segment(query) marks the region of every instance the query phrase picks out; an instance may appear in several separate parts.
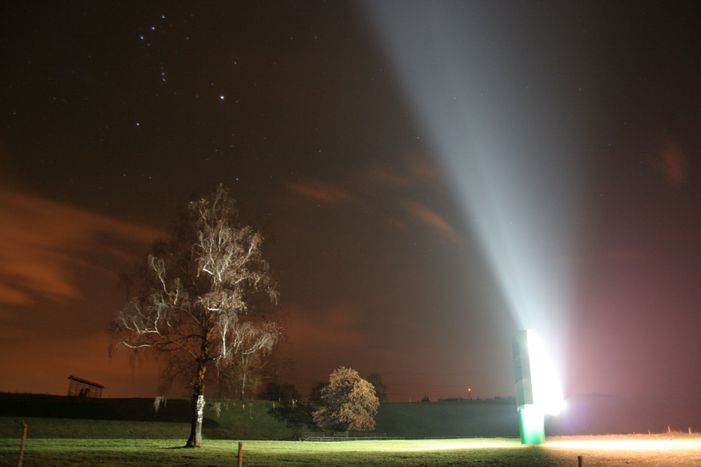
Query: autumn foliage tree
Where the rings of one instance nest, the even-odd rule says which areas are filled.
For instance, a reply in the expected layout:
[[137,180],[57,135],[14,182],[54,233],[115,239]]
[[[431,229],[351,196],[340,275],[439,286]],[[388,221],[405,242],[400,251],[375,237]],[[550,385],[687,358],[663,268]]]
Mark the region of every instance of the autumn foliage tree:
[[224,367],[237,364],[241,357],[270,351],[280,335],[278,325],[255,317],[252,300],[261,293],[274,303],[278,295],[269,273],[269,266],[262,254],[262,236],[251,227],[238,225],[234,202],[224,187],[220,186],[211,196],[190,202],[170,238],[155,243],[134,283],[136,288],[130,301],[116,316],[111,327],[117,342],[136,351],[148,349],[164,353],[183,363],[190,373],[191,391],[191,428],[186,447],[200,446],[203,415],[205,382],[208,369],[213,365]]
[[372,384],[360,377],[357,371],[346,367],[339,367],[330,374],[328,385],[321,390],[321,407],[313,413],[314,422],[321,428],[342,431],[354,430],[356,431],[375,430],[375,419],[379,406],[379,402]]

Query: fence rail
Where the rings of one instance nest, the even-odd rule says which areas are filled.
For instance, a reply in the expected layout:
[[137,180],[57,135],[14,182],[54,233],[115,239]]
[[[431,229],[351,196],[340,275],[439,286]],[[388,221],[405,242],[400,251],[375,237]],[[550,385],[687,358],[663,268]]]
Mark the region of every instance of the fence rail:
[[324,442],[337,441],[377,440],[392,440],[405,439],[402,437],[397,437],[389,436],[385,433],[374,433],[370,434],[342,432],[305,432],[300,435],[300,441],[320,441]]

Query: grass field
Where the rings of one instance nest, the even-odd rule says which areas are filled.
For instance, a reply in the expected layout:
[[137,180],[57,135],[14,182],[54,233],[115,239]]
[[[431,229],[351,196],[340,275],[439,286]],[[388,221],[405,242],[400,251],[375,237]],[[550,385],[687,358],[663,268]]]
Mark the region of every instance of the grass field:
[[[577,465],[577,456],[582,454],[585,466],[616,465],[684,466],[701,465],[701,437],[674,435],[673,439],[661,436],[629,436],[552,438],[544,446],[532,447],[521,446],[516,439],[492,438],[477,439],[314,442],[288,441],[244,441],[244,466],[294,466],[299,465],[358,466],[411,465],[415,466],[464,465],[497,466],[558,466]],[[29,438],[25,458],[25,466],[72,466],[85,465],[130,466],[185,465],[202,466],[235,465],[237,441],[207,440],[201,449],[182,449],[183,440],[103,439],[39,439]],[[19,439],[0,439],[0,466],[16,465]]]
[[[40,437],[59,438],[63,437],[82,438],[120,438],[134,436],[129,423],[106,424],[107,421],[135,422],[146,423],[154,430],[152,434],[141,428],[140,438],[168,438],[181,436],[169,434],[180,424],[187,425],[190,419],[190,402],[182,399],[171,399],[156,413],[153,408],[153,399],[142,398],[124,399],[85,399],[46,395],[0,393],[0,438],[13,436],[15,428],[6,426],[5,420],[32,417],[41,422],[32,424],[32,431],[41,430]],[[515,406],[507,401],[475,401],[447,401],[427,403],[394,402],[382,404],[376,419],[378,433],[385,433],[391,436],[412,438],[423,437],[516,437],[518,424]],[[314,428],[291,425],[274,415],[275,402],[265,401],[210,400],[205,408],[204,435],[211,439],[231,439],[235,438],[280,440],[296,438],[296,433]],[[62,428],[59,420],[64,420],[67,428]],[[115,431],[110,436],[108,426]]]
[[[34,437],[59,438],[139,438],[165,439],[186,436],[189,431],[189,401],[172,399],[156,414],[153,409],[153,399],[80,399],[57,396],[0,393],[0,438],[14,436],[20,419],[27,419]],[[215,401],[221,410],[215,411],[211,402],[205,409],[204,435],[211,439],[231,439],[239,436],[248,439],[292,439],[301,428],[288,427],[284,421],[277,420],[270,412],[275,403],[267,401]]]
[[[687,434],[613,436],[549,437],[546,446],[522,447],[516,438],[517,423],[514,405],[485,401],[449,401],[434,403],[384,403],[377,418],[378,433],[407,438],[431,437],[444,439],[422,439],[326,442],[282,441],[295,438],[303,428],[288,426],[270,413],[275,403],[263,401],[222,401],[208,406],[205,412],[204,445],[199,449],[181,449],[189,432],[187,401],[170,399],[167,406],[155,414],[152,399],[115,399],[81,400],[57,396],[10,394],[0,394],[0,407],[4,412],[0,419],[0,466],[17,466],[22,419],[29,423],[29,436],[24,466],[78,466],[89,465],[128,466],[207,466],[234,465],[238,439],[244,439],[245,466],[385,466],[411,465],[415,466],[466,465],[491,466],[577,466],[577,455],[583,455],[585,467],[601,465],[701,466],[701,437]],[[662,429],[663,422],[652,425],[643,420],[633,430]],[[608,406],[609,418],[616,418],[615,403]],[[591,428],[589,421],[598,417],[583,418],[586,427]],[[691,410],[688,418],[699,419]],[[457,434],[463,439],[449,439]]]

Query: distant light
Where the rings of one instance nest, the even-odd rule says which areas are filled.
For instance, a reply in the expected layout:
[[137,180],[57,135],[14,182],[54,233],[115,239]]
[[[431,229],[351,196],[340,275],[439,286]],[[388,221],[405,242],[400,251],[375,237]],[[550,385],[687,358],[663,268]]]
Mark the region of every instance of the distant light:
[[224,96],[226,95],[221,94],[223,95],[219,95],[218,97],[220,101],[224,101],[226,97]]

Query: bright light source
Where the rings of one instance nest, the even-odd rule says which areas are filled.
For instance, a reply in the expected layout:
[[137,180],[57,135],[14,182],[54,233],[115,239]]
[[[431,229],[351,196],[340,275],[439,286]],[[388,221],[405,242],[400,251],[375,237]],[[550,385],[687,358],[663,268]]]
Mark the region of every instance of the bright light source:
[[701,439],[695,438],[681,438],[677,439],[665,438],[653,438],[642,435],[633,436],[610,437],[577,437],[570,439],[565,439],[552,441],[548,441],[546,445],[553,448],[579,450],[577,451],[588,450],[625,451],[625,452],[656,451],[660,452],[667,451],[697,451],[701,450]]
[[564,409],[565,404],[558,376],[553,366],[543,340],[533,331],[529,329],[526,332],[526,339],[530,365],[530,372],[532,388],[533,404],[541,409],[544,413],[552,415],[557,415]]
[[544,414],[557,415],[565,406],[558,377],[551,362],[544,343],[540,337],[530,329],[519,332],[514,338],[514,368],[516,380],[516,398],[518,407],[521,438],[523,444],[541,444],[544,440]]
[[539,444],[543,443],[545,439],[544,428],[544,413],[539,407],[531,404],[530,404],[519,407],[519,419],[522,444]]

